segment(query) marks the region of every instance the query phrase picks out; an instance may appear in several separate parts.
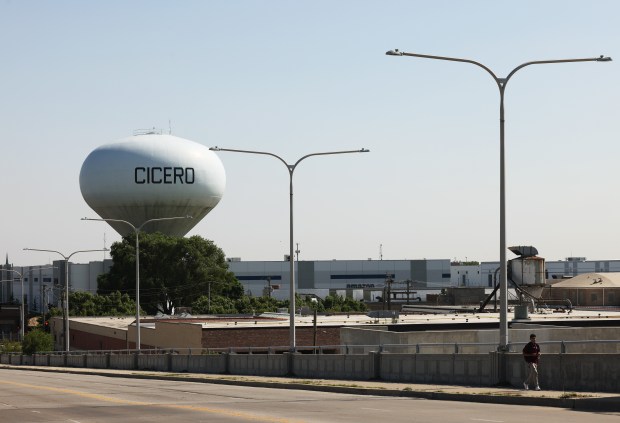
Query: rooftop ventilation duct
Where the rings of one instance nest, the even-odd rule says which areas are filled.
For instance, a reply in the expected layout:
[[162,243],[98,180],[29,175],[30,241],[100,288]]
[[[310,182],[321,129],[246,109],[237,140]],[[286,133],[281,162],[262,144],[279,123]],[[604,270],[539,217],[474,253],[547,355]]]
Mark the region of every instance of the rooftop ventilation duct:
[[537,256],[538,252],[536,248],[532,246],[512,246],[514,247],[509,247],[508,249],[515,254],[524,258]]

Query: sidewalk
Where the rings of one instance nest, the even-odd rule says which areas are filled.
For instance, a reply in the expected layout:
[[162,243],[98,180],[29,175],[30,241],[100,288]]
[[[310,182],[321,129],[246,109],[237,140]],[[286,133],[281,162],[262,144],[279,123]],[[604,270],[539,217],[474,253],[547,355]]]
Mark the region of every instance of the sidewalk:
[[378,381],[330,380],[322,379],[303,379],[291,377],[274,377],[185,373],[176,373],[143,371],[53,367],[0,365],[1,369],[28,370],[97,375],[111,377],[125,377],[147,379],[250,386],[280,389],[294,389],[366,395],[409,397],[437,400],[555,407],[592,411],[620,412],[620,393],[544,391],[525,390],[508,387],[481,387],[446,385],[426,384],[395,383]]

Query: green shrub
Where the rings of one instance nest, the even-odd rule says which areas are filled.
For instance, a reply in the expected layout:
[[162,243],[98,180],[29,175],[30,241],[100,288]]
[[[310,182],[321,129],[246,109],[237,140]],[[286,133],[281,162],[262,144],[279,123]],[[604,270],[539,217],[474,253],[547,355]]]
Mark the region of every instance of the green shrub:
[[0,342],[0,352],[5,353],[17,352],[21,352],[21,347],[22,349],[21,343],[16,341],[2,341],[4,342]]
[[22,350],[23,354],[33,354],[39,352],[48,351],[52,351],[54,346],[53,343],[53,339],[52,335],[43,331],[39,329],[34,329],[25,334],[24,339],[22,343]]

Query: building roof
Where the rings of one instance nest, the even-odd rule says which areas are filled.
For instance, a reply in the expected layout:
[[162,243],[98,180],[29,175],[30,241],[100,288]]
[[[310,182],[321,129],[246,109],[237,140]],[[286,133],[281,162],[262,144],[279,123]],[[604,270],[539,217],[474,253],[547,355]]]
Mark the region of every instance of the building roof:
[[[362,327],[369,328],[393,324],[408,325],[416,324],[423,325],[434,324],[447,325],[461,323],[468,324],[499,322],[500,317],[499,313],[473,313],[465,310],[461,313],[439,314],[416,314],[400,312],[399,316],[395,319],[389,318],[373,318],[363,314],[355,314],[321,315],[317,316],[317,326],[347,327]],[[141,325],[146,328],[154,328],[157,322],[177,324],[192,324],[199,325],[204,329],[228,329],[289,327],[289,315],[273,313],[270,317],[229,316],[225,317],[205,316],[193,316],[185,318],[157,318],[153,316],[143,316]],[[536,324],[558,320],[567,321],[576,321],[598,319],[620,320],[620,314],[617,310],[604,312],[583,310],[574,310],[570,313],[559,315],[550,311],[542,313],[533,313],[529,315],[530,323]],[[126,330],[128,326],[135,324],[135,317],[71,317],[69,320],[97,326],[109,327]],[[313,316],[304,316],[296,315],[295,322],[298,327],[313,327]],[[513,318],[512,309],[509,309],[509,319]]]
[[553,284],[553,287],[564,288],[620,288],[620,272],[610,272],[608,273],[585,273]]

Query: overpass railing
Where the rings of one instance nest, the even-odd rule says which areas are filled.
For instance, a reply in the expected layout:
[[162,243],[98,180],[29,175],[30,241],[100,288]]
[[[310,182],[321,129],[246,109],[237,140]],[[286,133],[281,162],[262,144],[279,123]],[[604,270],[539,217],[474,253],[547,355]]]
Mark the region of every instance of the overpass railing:
[[[431,343],[399,344],[345,345],[297,346],[293,352],[305,354],[333,354],[356,355],[374,352],[385,354],[485,354],[499,350],[497,343],[481,343],[459,342],[457,343]],[[189,347],[128,349],[106,350],[75,350],[68,352],[56,351],[40,352],[37,354],[62,355],[95,355],[110,354],[117,355],[138,353],[145,355],[155,354],[196,355],[237,354],[279,354],[291,352],[290,346],[271,346],[267,347],[240,347],[218,348],[193,348]],[[620,353],[620,339],[616,340],[596,340],[544,341],[540,342],[542,353]],[[508,344],[508,352],[520,352],[527,342],[514,342]],[[1,352],[7,354],[22,354],[19,352]]]

